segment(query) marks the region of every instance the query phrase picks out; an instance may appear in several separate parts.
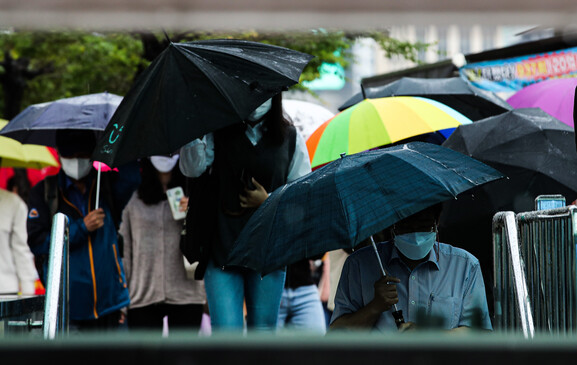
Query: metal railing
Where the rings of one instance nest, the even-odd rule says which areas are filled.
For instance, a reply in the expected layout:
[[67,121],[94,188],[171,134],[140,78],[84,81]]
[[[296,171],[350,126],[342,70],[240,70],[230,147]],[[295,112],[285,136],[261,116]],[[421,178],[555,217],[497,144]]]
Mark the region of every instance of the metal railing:
[[69,324],[68,318],[69,312],[69,229],[67,216],[61,213],[56,213],[53,218],[47,280],[47,286],[46,291],[43,335],[45,339],[51,339],[68,334]]
[[521,253],[525,260],[527,268],[527,280],[529,284],[529,294],[532,303],[536,329],[553,334],[566,334],[574,332],[577,324],[576,261],[576,249],[577,207],[572,206],[562,208],[522,213],[517,214],[517,221],[521,243]]
[[521,329],[525,338],[532,338],[534,334],[534,325],[525,272],[525,266],[519,248],[519,243],[516,220],[514,212],[498,212],[493,219],[494,276],[494,307],[495,315],[494,324],[496,329],[507,332]]
[[526,337],[532,337],[534,330],[551,334],[573,334],[577,326],[577,272],[576,268],[577,206],[568,206],[562,208],[520,213],[516,215],[512,212],[500,212],[495,215],[493,221],[495,324],[496,328],[505,331],[517,330],[521,328]]

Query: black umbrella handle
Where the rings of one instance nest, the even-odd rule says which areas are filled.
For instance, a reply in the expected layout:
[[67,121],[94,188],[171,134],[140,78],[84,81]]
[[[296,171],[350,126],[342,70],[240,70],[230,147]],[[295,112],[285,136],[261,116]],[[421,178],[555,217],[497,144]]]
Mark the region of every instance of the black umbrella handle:
[[401,327],[401,324],[405,323],[404,318],[402,312],[402,310],[397,310],[393,312],[392,311],[393,318],[394,316],[395,323],[398,329]]
[[[401,324],[405,323],[402,312],[402,310],[398,310],[396,305],[397,304],[393,305],[394,311],[392,312],[397,328],[400,328]],[[378,261],[383,277],[387,276],[386,272],[382,263],[377,249],[376,244],[372,236],[370,236],[371,243],[375,252]]]

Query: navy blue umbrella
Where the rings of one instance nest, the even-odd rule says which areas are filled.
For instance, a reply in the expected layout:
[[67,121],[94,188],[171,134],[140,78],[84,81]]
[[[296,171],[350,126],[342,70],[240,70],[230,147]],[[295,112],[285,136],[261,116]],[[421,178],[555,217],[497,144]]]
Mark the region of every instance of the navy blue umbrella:
[[421,142],[414,142],[408,144],[346,156],[275,190],[253,215],[241,233],[228,258],[228,265],[247,267],[257,271],[263,275],[303,259],[341,248],[352,248],[372,235],[417,212],[456,196],[469,189],[503,177],[498,171],[468,156],[437,145]]
[[55,131],[59,129],[69,129],[90,130],[101,132],[105,129],[110,119],[121,102],[123,97],[107,92],[70,97],[44,103],[30,105],[15,117],[2,129],[1,134],[27,144],[36,144],[55,147]]

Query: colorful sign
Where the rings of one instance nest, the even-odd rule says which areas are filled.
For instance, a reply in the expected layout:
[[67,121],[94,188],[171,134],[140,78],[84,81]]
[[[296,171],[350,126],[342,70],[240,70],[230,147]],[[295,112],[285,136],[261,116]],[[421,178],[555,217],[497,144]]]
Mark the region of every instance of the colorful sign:
[[499,60],[489,61],[474,63],[463,66],[460,70],[461,77],[467,79],[474,85],[483,89],[495,92],[515,92],[530,84],[550,78],[571,77],[577,77],[577,47],[551,52]]

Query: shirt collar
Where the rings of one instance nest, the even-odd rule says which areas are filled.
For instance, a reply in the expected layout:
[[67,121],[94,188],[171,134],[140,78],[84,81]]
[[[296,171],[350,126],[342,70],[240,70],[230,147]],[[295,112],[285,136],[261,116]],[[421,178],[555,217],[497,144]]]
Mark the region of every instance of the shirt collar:
[[264,122],[260,122],[255,125],[256,126],[251,126],[250,124],[246,123],[246,128],[245,133],[246,137],[250,140],[253,145],[255,145],[259,142],[262,137],[263,131],[262,132]]
[[[428,255],[428,256],[427,260],[422,263],[429,263],[433,265],[439,270],[439,265],[438,258],[436,252],[436,247],[438,247],[438,242],[436,242]],[[399,254],[399,252],[395,245],[393,241],[390,241],[392,247],[391,249],[391,253],[389,256],[388,265],[390,265],[395,260],[404,263],[401,258]]]

